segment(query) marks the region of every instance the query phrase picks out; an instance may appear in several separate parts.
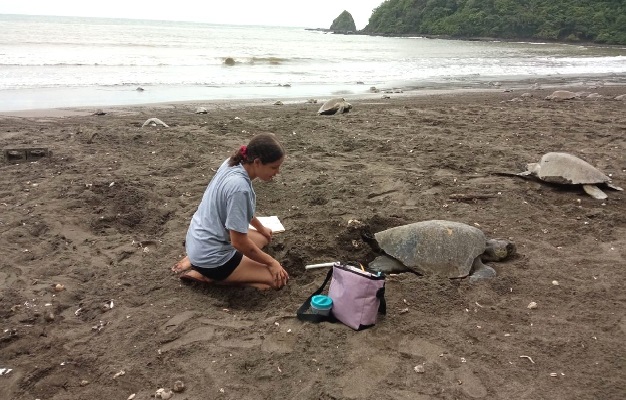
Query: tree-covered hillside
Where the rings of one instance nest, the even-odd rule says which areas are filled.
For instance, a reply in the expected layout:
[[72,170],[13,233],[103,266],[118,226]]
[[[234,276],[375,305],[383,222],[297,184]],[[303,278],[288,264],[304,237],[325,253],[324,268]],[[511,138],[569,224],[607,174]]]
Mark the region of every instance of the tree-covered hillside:
[[438,35],[462,38],[477,38],[488,37],[492,38],[567,41],[580,41],[613,44],[626,44],[626,0],[387,0],[374,10],[363,33],[400,35],[409,34]]

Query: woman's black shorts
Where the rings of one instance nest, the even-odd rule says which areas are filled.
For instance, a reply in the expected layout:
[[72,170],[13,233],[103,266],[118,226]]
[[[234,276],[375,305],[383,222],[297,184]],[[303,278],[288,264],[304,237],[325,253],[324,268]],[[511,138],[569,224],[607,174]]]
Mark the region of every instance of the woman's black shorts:
[[197,271],[204,276],[212,280],[216,281],[220,281],[224,280],[230,276],[240,263],[244,255],[238,251],[236,251],[235,255],[228,261],[224,264],[218,267],[210,268],[206,268],[198,267],[192,264],[192,268]]

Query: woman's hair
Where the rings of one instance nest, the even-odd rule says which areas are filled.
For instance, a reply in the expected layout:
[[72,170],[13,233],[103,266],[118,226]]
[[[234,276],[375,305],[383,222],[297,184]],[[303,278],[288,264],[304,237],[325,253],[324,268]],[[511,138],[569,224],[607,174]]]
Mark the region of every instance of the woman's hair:
[[242,146],[230,157],[228,165],[231,166],[237,165],[240,163],[251,163],[258,158],[264,164],[272,163],[279,160],[284,157],[285,151],[283,147],[278,141],[275,135],[271,133],[262,133],[254,136],[246,146]]

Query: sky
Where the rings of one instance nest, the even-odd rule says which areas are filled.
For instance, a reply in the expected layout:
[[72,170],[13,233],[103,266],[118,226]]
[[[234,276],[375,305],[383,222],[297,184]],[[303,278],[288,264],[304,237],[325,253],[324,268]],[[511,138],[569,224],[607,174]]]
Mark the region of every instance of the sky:
[[384,0],[310,0],[306,1],[290,0],[177,0],[170,1],[122,0],[90,1],[86,0],[0,0],[0,14],[62,15],[67,16],[100,17],[169,20],[203,22],[222,24],[288,26],[311,28],[329,28],[335,18],[346,9],[353,17],[358,30],[362,29],[366,26],[374,8],[381,4]]

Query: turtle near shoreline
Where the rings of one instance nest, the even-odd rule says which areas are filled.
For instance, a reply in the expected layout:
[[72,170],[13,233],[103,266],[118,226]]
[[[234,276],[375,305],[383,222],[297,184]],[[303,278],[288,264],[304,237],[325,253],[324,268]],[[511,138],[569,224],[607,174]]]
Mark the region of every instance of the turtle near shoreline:
[[349,112],[352,107],[352,105],[343,98],[339,97],[338,98],[334,98],[327,101],[322,105],[318,111],[318,115],[329,115],[340,114]]
[[617,191],[622,191],[622,188],[612,184],[611,178],[587,162],[571,154],[562,152],[550,152],[543,155],[538,163],[528,163],[525,171],[518,173],[498,173],[501,175],[510,175],[536,179],[550,183],[568,185],[580,185],[587,194],[596,199],[606,199],[608,196],[596,185],[602,185]]

